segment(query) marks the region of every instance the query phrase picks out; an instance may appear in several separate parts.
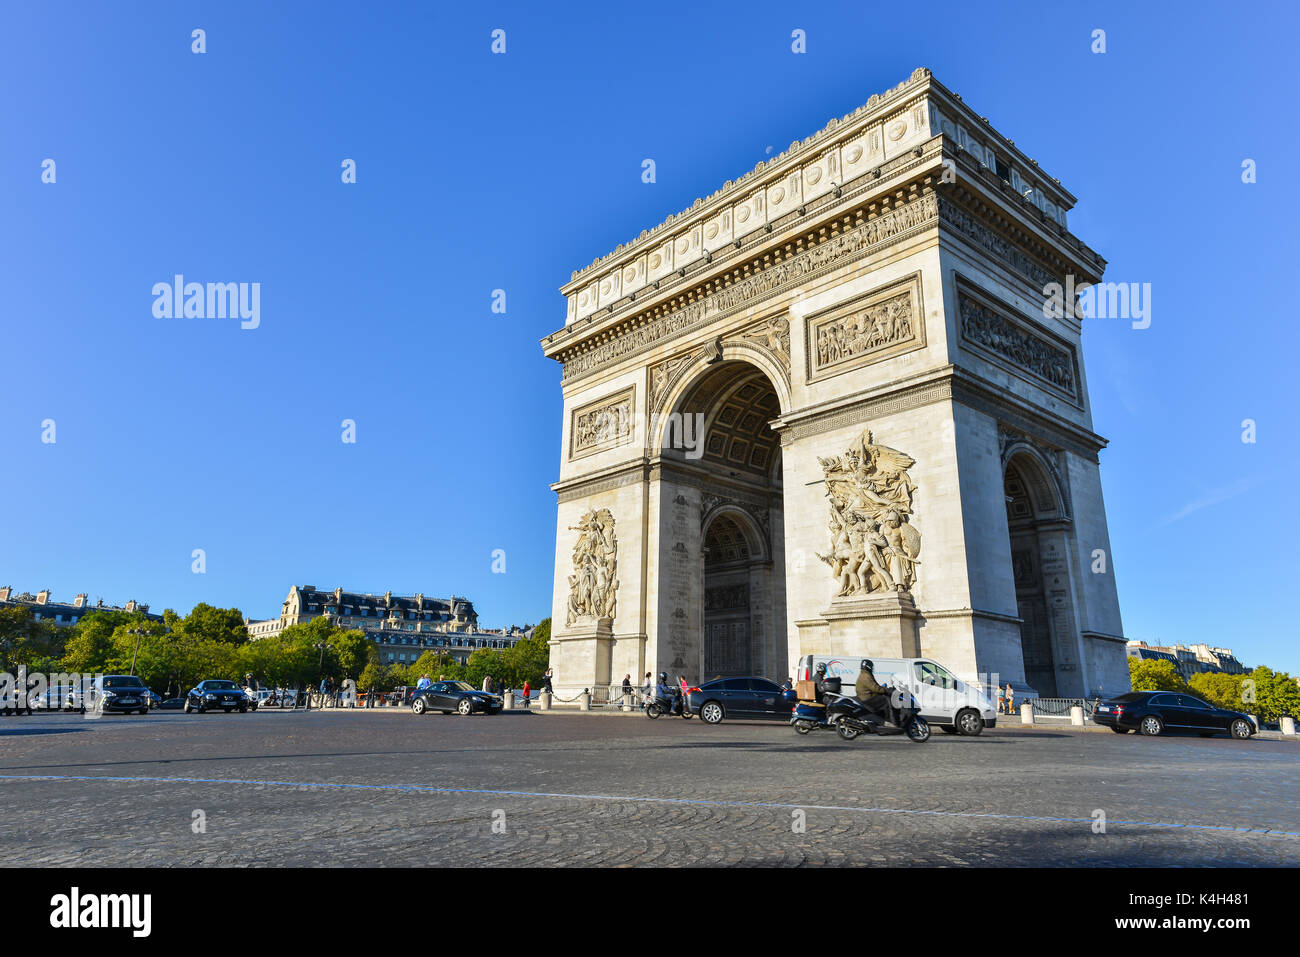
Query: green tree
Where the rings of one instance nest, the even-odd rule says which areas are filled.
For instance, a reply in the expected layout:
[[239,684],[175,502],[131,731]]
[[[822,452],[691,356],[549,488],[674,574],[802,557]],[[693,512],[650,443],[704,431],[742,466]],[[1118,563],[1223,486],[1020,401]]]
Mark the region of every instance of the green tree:
[[[536,630],[533,636],[522,640],[504,652],[503,657],[505,666],[511,677],[511,687],[521,687],[526,680],[533,687],[540,687],[549,662],[548,638],[538,636]],[[549,631],[549,619],[547,623]]]
[[1239,709],[1257,715],[1261,721],[1275,722],[1284,715],[1300,718],[1300,686],[1286,673],[1276,672],[1265,666],[1259,666],[1242,679],[1242,704],[1238,705]]
[[375,661],[367,664],[358,681],[358,690],[369,693],[391,691],[403,682],[399,669],[383,665]]
[[62,665],[63,671],[87,674],[116,672],[120,650],[112,638],[119,627],[135,627],[137,621],[145,621],[144,616],[120,611],[94,611],[84,616],[72,629],[72,633],[66,642]]
[[13,673],[20,666],[26,666],[29,671],[50,671],[53,663],[63,656],[67,629],[58,628],[53,622],[36,620],[33,609],[27,607],[17,606],[0,609],[0,671]]
[[377,654],[376,646],[367,638],[362,630],[356,629],[347,630],[336,629],[325,638],[329,648],[328,655],[337,669],[336,680],[347,677],[356,678]]
[[480,687],[485,676],[490,675],[496,680],[503,681],[509,686],[514,687],[512,680],[513,676],[507,667],[500,650],[481,648],[471,653],[462,670],[462,678],[475,687]]
[[440,677],[449,680],[455,680],[461,677],[460,667],[448,653],[431,650],[426,650],[414,663],[407,668],[408,683],[415,684],[421,675],[428,674],[432,680],[439,680]]
[[1187,685],[1173,662],[1163,659],[1141,659],[1130,656],[1129,661],[1130,677],[1133,691],[1187,691]]
[[242,645],[248,637],[243,614],[239,609],[231,608],[223,609],[199,602],[183,619],[172,614],[172,620],[168,621],[167,612],[164,612],[164,623],[168,625],[173,633],[190,639],[211,641],[234,645]]
[[1219,673],[1199,673],[1191,677],[1188,683],[1189,690],[1207,702],[1217,707],[1239,711],[1242,707],[1242,676]]

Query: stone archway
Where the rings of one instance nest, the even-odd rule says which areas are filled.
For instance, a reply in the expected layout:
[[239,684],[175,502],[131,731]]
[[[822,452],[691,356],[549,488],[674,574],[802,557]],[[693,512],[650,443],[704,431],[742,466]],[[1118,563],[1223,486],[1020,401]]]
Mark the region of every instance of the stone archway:
[[766,674],[767,664],[764,645],[754,642],[754,612],[750,596],[771,592],[771,564],[766,555],[766,545],[748,517],[728,505],[711,516],[706,515],[703,533],[703,617],[700,676],[703,680],[721,677]]
[[773,558],[782,554],[783,510],[780,443],[770,423],[780,415],[780,397],[766,372],[748,360],[724,358],[697,369],[682,383],[669,405],[675,424],[664,430],[658,470],[660,502],[666,502],[659,537],[659,567],[671,586],[660,591],[660,613],[668,623],[666,641],[659,644],[661,667],[699,681],[738,674],[785,678],[786,660],[784,566]]
[[1014,584],[1026,683],[1043,697],[1056,697],[1074,689],[1077,660],[1073,647],[1078,639],[1068,561],[1070,521],[1050,467],[1037,450],[1028,446],[1010,449],[1003,475]]

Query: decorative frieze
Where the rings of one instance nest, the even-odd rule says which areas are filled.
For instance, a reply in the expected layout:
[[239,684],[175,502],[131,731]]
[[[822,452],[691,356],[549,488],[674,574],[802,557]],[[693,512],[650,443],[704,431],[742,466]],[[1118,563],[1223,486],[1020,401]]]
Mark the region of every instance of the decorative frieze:
[[564,361],[563,379],[569,380],[639,351],[667,337],[686,334],[704,323],[751,304],[762,297],[794,286],[869,251],[876,245],[894,240],[901,234],[936,221],[938,216],[938,199],[933,193],[928,194],[774,264],[713,294],[701,297],[670,313],[644,322],[589,350]]
[[938,201],[940,222],[953,229],[1025,277],[1038,289],[1050,283],[1060,283],[1062,278],[1027,255],[1013,243],[996,233],[965,209],[949,200],[941,197]]
[[809,382],[924,346],[924,314],[921,297],[920,274],[916,273],[903,280],[805,318]]
[[1076,360],[1072,349],[1057,345],[960,288],[958,294],[961,336],[964,343],[993,354],[1036,379],[1074,398],[1077,394]]

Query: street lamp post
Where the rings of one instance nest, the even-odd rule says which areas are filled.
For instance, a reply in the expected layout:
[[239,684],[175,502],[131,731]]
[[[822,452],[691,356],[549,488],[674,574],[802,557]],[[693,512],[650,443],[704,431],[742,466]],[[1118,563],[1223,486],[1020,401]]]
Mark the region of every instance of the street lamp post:
[[134,669],[136,665],[141,639],[148,633],[144,628],[133,628],[128,630],[128,634],[134,635],[136,640],[134,648],[132,661],[129,674],[134,676]]

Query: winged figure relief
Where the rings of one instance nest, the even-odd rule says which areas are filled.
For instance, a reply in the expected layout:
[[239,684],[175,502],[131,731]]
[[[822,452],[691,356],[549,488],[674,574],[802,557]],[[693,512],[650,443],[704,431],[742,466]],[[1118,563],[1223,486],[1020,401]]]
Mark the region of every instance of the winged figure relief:
[[914,494],[917,488],[907,471],[916,461],[904,452],[874,443],[872,433],[865,429],[845,454],[819,459],[824,472],[827,498],[831,501],[829,527],[832,543],[830,554],[817,556],[829,566],[838,586],[837,597],[908,591],[915,582],[922,537],[911,522]]

